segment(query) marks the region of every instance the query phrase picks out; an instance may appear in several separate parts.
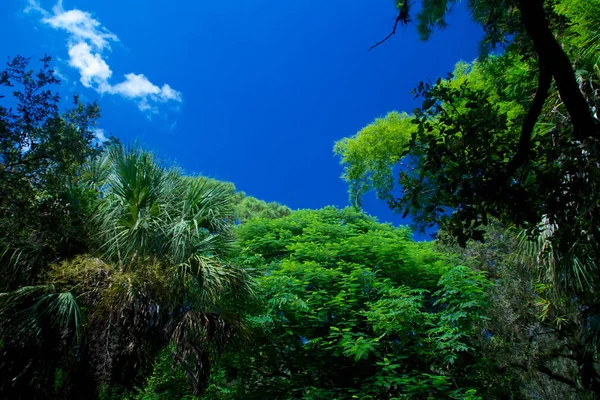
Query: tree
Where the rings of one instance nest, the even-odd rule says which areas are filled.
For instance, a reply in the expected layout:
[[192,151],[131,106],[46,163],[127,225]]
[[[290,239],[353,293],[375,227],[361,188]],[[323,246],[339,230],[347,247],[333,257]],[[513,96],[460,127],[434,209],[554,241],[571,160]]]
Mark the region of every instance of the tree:
[[227,189],[233,197],[234,209],[234,220],[238,223],[243,223],[251,219],[258,218],[262,218],[275,219],[289,215],[292,211],[287,206],[274,202],[266,202],[257,198],[248,195],[242,191],[238,191],[233,183],[220,181],[212,178],[202,177],[198,179],[205,179],[208,185],[216,185]]
[[[598,105],[596,69],[598,60],[596,41],[599,24],[592,11],[598,3],[590,0],[585,6],[567,0],[556,2],[544,9],[548,24],[533,35],[526,19],[531,18],[542,24],[537,11],[527,8],[540,2],[515,3],[515,9],[505,8],[521,19],[514,27],[515,38],[502,55],[488,56],[470,65],[459,64],[451,76],[432,83],[421,83],[414,93],[423,99],[422,106],[409,115],[392,114],[376,122],[353,137],[337,143],[336,150],[346,165],[346,177],[350,182],[352,200],[373,187],[395,210],[411,214],[420,225],[437,223],[464,246],[472,238],[483,240],[486,226],[493,220],[526,230],[529,238],[541,244],[535,258],[536,267],[545,272],[540,277],[553,295],[551,301],[569,310],[572,331],[561,328],[583,351],[577,356],[581,381],[584,389],[600,394],[600,380],[592,361],[596,353],[598,288],[600,277],[597,261],[600,255],[597,206],[599,167],[595,122],[592,114]],[[563,56],[557,53],[557,66],[547,67],[543,58],[556,51],[551,41],[560,43],[561,51],[576,62],[577,73],[569,63],[569,74],[562,68]],[[569,95],[570,75],[578,82],[577,93]],[[372,144],[380,141],[392,143],[384,152]],[[557,37],[547,38],[547,27],[553,27]],[[574,98],[584,99],[585,104],[577,106]],[[544,31],[545,38],[532,37]]]
[[161,349],[172,346],[172,359],[184,369],[195,393],[200,393],[205,387],[211,364],[233,335],[242,332],[243,321],[232,309],[231,302],[243,302],[251,290],[245,269],[227,261],[233,250],[233,209],[232,196],[225,185],[209,185],[206,179],[183,179],[178,170],[165,168],[148,152],[115,146],[83,168],[83,189],[97,191],[89,218],[89,253],[56,262],[43,272],[34,286],[24,286],[0,295],[0,339],[3,345],[0,392],[8,395],[29,393],[38,397],[93,396],[96,385],[130,387],[150,369],[155,357]]
[[371,398],[375,399],[406,396],[417,398],[475,398],[480,386],[474,370],[477,358],[470,343],[480,334],[479,327],[486,304],[486,289],[491,284],[483,275],[463,267],[450,268],[443,255],[433,251],[431,243],[416,243],[411,240],[409,230],[378,223],[374,219],[352,209],[325,208],[321,210],[300,210],[278,220],[255,219],[237,227],[241,247],[240,262],[257,270],[257,303],[248,310],[251,333],[250,342],[226,353],[216,368],[207,398],[279,399],[294,398]]
[[[547,98],[551,80],[554,79],[559,93],[571,118],[573,137],[580,142],[591,138],[600,139],[600,124],[590,111],[590,105],[581,92],[570,60],[552,31],[551,20],[554,15],[552,8],[555,2],[543,0],[472,0],[467,4],[476,21],[482,25],[486,34],[482,44],[486,50],[501,43],[507,43],[509,37],[516,35],[517,47],[522,45],[521,40],[526,41],[525,46],[532,46],[537,59],[539,74],[538,88],[536,98],[529,111],[521,133],[522,135],[521,152],[526,155],[529,150],[526,145],[532,135],[534,126],[540,114],[541,109]],[[443,0],[441,1],[422,1],[417,17],[417,28],[422,38],[427,39],[435,28],[442,28],[446,26],[445,17],[457,0]],[[377,43],[374,47],[391,37],[395,33],[398,23],[409,24],[414,1],[410,0],[394,0],[399,11],[391,34],[382,41]],[[598,6],[597,0],[587,0],[590,7]]]
[[[464,243],[469,238],[482,238],[481,226],[486,224],[489,216],[538,232],[544,219],[557,226],[552,237],[555,250],[564,254],[577,252],[580,259],[598,260],[597,209],[595,201],[597,194],[598,147],[595,139],[583,140],[580,128],[572,128],[575,120],[557,81],[556,92],[548,82],[540,86],[540,76],[545,74],[535,61],[527,57],[527,43],[521,38],[513,43],[503,55],[489,57],[469,67],[459,65],[453,77],[433,83],[421,83],[414,94],[423,98],[423,105],[410,116],[400,118],[396,115],[377,122],[351,139],[337,143],[336,150],[348,167],[345,175],[351,183],[351,199],[359,197],[368,188],[373,188],[396,210],[412,214],[419,223],[441,223]],[[594,71],[598,64],[584,66],[581,60],[597,63],[587,52],[585,57],[578,58],[576,43],[591,43],[599,30],[594,19],[577,13],[582,11],[570,1],[557,2],[556,12],[547,11],[558,23],[561,41],[579,62],[578,68],[585,71]],[[587,72],[587,79],[581,75],[580,96],[587,99],[584,111],[589,114],[590,106],[597,109],[594,78]],[[403,188],[400,196],[393,193],[392,167],[403,161],[398,181]],[[562,284],[569,290],[582,291],[571,286],[580,270],[572,270]],[[382,151],[370,144],[383,139],[396,146]],[[576,28],[571,24],[585,20]],[[585,270],[595,270],[592,265]],[[593,130],[584,130],[592,135]]]
[[245,222],[251,219],[258,218],[263,218],[274,219],[283,217],[291,214],[292,210],[287,207],[276,202],[271,202],[267,203],[252,196],[248,196],[243,192],[239,192],[237,196],[236,213],[236,219],[241,222]]
[[43,57],[41,70],[36,73],[28,68],[29,60],[19,56],[9,60],[6,70],[0,72],[0,86],[14,89],[12,101],[5,99],[11,106],[0,106],[0,227],[0,272],[3,276],[0,290],[14,289],[17,285],[33,283],[41,268],[48,263],[68,254],[74,254],[84,245],[81,236],[83,231],[74,215],[78,213],[77,203],[82,199],[73,197],[74,193],[67,188],[77,180],[76,171],[87,158],[96,154],[99,150],[93,143],[94,135],[92,130],[99,115],[97,104],[83,104],[75,95],[73,108],[60,114],[58,94],[52,92],[52,86],[59,83],[50,67],[51,57]]
[[481,364],[480,372],[491,387],[502,387],[516,398],[530,398],[559,399],[570,398],[587,399],[595,398],[594,393],[584,386],[588,372],[584,367],[590,348],[581,344],[582,335],[579,311],[575,302],[552,296],[552,286],[540,280],[540,270],[531,264],[537,262],[538,254],[532,254],[532,247],[524,251],[522,242],[529,243],[527,237],[514,228],[507,228],[493,220],[485,229],[484,243],[471,240],[464,247],[459,245],[453,236],[441,231],[435,249],[451,257],[455,255],[454,262],[465,265],[477,271],[484,271],[487,277],[495,283],[488,291],[489,306],[486,310],[486,319],[481,326],[485,333],[475,346],[478,350],[478,356],[489,361]]

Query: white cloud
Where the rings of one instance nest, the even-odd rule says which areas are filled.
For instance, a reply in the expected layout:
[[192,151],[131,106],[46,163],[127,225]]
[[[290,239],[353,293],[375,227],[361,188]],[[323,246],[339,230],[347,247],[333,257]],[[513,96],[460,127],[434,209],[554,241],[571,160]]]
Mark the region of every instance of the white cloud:
[[61,82],[62,83],[69,83],[70,81],[70,79],[63,74],[56,65],[54,68],[54,74]]
[[119,94],[127,98],[138,100],[138,106],[142,111],[154,109],[150,104],[149,100],[160,103],[164,103],[171,100],[182,102],[181,93],[172,89],[167,83],[159,87],[150,82],[143,74],[138,74],[130,73],[125,75],[125,81],[113,86],[109,89],[111,93]]
[[95,128],[91,131],[93,132],[95,137],[94,141],[98,144],[102,144],[108,140],[103,129],[99,128]]
[[130,73],[125,75],[125,81],[119,84],[115,85],[112,89],[115,93],[119,93],[126,97],[132,98],[143,97],[150,95],[158,95],[161,91],[159,87],[153,84],[142,74],[136,74]]
[[161,88],[149,81],[144,74],[127,73],[123,82],[114,85],[109,82],[112,75],[112,71],[103,52],[110,49],[111,42],[119,42],[118,37],[107,29],[88,12],[76,9],[70,10],[64,10],[61,0],[54,6],[51,13],[41,7],[37,0],[30,0],[25,12],[35,11],[42,15],[42,22],[56,29],[65,31],[69,34],[67,43],[69,58],[68,64],[79,71],[81,84],[88,88],[92,88],[98,92],[118,95],[136,101],[140,110],[150,112],[157,112],[157,105],[168,101],[181,102],[182,98],[181,92],[174,90],[169,84],[163,84]]
[[106,91],[108,84],[108,80],[112,74],[109,66],[102,58],[100,54],[96,53],[92,53],[90,46],[85,42],[80,42],[75,45],[71,46],[68,53],[70,57],[69,61],[69,65],[79,70],[81,83],[86,87],[91,88],[95,82],[99,91]]
[[109,47],[109,41],[118,41],[118,37],[107,30],[96,20],[88,13],[77,9],[66,11],[62,8],[60,1],[53,9],[55,15],[41,19],[43,22],[57,29],[61,29],[67,31],[71,36],[71,40],[75,42],[86,42],[90,43],[98,50],[102,50]]
[[[48,12],[41,7],[39,1],[37,0],[28,0],[28,5],[25,9],[25,13],[29,13],[33,11],[37,12],[43,15],[43,16],[47,16]],[[60,0],[58,4],[61,4]]]

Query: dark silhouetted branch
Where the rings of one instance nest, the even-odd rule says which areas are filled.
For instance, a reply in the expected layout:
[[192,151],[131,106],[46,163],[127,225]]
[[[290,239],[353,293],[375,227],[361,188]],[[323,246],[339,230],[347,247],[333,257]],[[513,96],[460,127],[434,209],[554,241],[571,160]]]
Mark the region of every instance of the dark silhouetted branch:
[[371,46],[368,50],[369,51],[375,48],[383,43],[392,37],[396,32],[398,24],[401,23],[405,25],[410,21],[408,17],[408,0],[406,0],[400,9],[392,30],[390,34],[380,41]]
[[552,75],[545,63],[540,60],[539,65],[538,87],[532,104],[523,122],[519,143],[518,150],[509,162],[505,172],[505,178],[508,179],[514,175],[518,169],[528,161],[530,150],[532,137],[535,125],[542,111],[545,102],[548,96],[552,80]]
[[550,378],[568,385],[575,389],[579,389],[579,388],[576,382],[568,378],[561,375],[555,373],[547,367],[543,365],[537,365],[536,368],[537,370],[546,375]]

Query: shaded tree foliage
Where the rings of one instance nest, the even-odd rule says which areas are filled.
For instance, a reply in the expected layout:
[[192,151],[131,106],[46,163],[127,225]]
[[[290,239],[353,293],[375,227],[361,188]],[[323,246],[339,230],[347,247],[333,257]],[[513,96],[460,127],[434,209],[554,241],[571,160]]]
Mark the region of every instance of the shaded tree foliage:
[[486,312],[489,318],[482,324],[486,334],[477,346],[479,356],[488,360],[482,371],[492,386],[502,387],[515,398],[533,398],[556,399],[573,398],[590,399],[596,396],[583,384],[589,373],[584,366],[592,353],[584,341],[585,333],[582,329],[577,302],[562,298],[558,299],[552,295],[552,286],[539,279],[542,272],[537,267],[537,255],[532,254],[530,246],[522,246],[527,237],[514,228],[508,228],[493,220],[485,229],[484,242],[470,240],[464,247],[459,245],[454,237],[441,230],[435,249],[449,256],[456,255],[454,262],[464,264],[475,270],[484,271],[495,284],[489,288],[489,307]]
[[[206,387],[210,365],[234,335],[244,335],[243,319],[231,306],[244,301],[252,293],[246,270],[227,261],[235,251],[233,232],[234,220],[234,196],[227,185],[215,183],[203,178],[184,178],[179,170],[165,167],[148,152],[116,145],[66,172],[62,188],[72,196],[64,208],[80,207],[79,214],[67,213],[64,217],[68,223],[80,223],[77,239],[85,245],[68,253],[59,253],[54,243],[45,243],[54,256],[44,264],[35,258],[25,260],[37,269],[29,276],[16,275],[11,285],[0,296],[0,395],[7,398],[90,398],[116,388],[127,391],[150,372],[155,358],[164,349],[169,348],[173,364],[184,370],[192,392],[198,394]],[[39,252],[11,238],[8,231],[3,240],[11,240],[13,256],[7,258],[5,267],[16,271],[23,263],[22,255],[29,251],[39,258]],[[46,189],[43,175],[35,175],[36,183]],[[23,233],[31,233],[31,226],[24,226]],[[37,187],[33,198],[41,196]]]
[[0,290],[13,289],[15,285],[34,282],[37,274],[47,263],[62,257],[74,254],[85,246],[81,221],[77,216],[84,204],[85,198],[74,199],[71,187],[77,180],[76,169],[89,157],[98,153],[98,149],[93,143],[94,135],[92,130],[99,115],[97,104],[84,104],[75,96],[73,108],[61,113],[59,109],[59,96],[52,91],[52,86],[59,83],[50,67],[50,57],[45,57],[41,60],[42,66],[38,72],[28,69],[29,59],[20,56],[9,60],[6,69],[0,73],[0,86],[11,92],[12,97],[1,97],[4,103],[0,108],[0,270],[3,276]]

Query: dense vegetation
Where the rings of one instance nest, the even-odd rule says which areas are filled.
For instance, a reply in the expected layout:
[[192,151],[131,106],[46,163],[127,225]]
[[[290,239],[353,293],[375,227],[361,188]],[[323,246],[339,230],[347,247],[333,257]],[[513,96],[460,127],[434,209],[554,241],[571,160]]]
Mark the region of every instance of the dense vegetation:
[[[334,150],[344,166],[352,208],[293,211],[277,203],[266,203],[236,190],[233,184],[199,176],[185,176],[177,166],[166,165],[141,147],[122,145],[115,137],[100,145],[93,139],[100,108],[74,98],[73,107],[62,113],[53,86],[58,83],[47,56],[36,73],[24,57],[12,58],[0,76],[0,86],[6,89],[0,115],[0,397],[10,399],[50,398],[153,399],[529,399],[600,398],[598,359],[600,340],[600,229],[599,185],[600,0],[471,0],[467,6],[486,32],[478,61],[458,64],[447,78],[418,85],[414,92],[424,103],[411,113],[392,111],[350,137],[337,141]],[[414,243],[411,229],[382,223],[360,211],[362,195],[372,190],[395,211],[412,215],[418,228],[436,225],[440,228],[435,242]],[[441,26],[454,1],[406,1],[397,1],[396,25],[410,23],[413,16],[424,40]],[[393,32],[372,50],[385,51],[385,42],[393,39]]]

